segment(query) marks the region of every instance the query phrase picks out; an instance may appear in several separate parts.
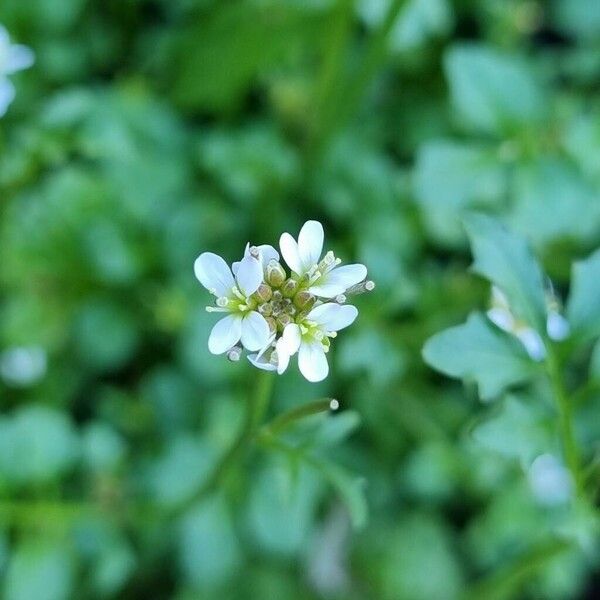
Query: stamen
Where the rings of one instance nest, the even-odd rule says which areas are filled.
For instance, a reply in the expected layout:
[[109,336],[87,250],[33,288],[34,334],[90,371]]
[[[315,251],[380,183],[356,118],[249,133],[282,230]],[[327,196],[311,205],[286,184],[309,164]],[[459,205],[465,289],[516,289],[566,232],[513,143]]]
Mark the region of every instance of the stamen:
[[229,312],[231,311],[227,308],[221,307],[207,306],[206,305],[205,310],[210,313],[224,313]]
[[246,299],[245,297],[237,287],[233,287],[232,290],[233,294],[238,298],[245,301]]
[[336,399],[331,399],[329,404],[330,410],[334,411],[338,410],[339,406],[339,401]]
[[227,297],[218,297],[216,300],[216,305],[220,307],[226,307],[228,306],[229,300]]
[[229,350],[226,355],[229,361],[234,362],[238,362],[240,359],[242,355],[243,351],[242,347],[238,346],[235,346]]

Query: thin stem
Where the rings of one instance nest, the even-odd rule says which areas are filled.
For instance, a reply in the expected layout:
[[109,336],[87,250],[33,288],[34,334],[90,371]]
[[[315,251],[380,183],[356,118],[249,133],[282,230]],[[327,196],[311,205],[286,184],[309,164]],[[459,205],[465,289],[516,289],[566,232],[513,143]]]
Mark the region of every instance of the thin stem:
[[271,372],[258,371],[256,385],[247,402],[244,420],[238,433],[229,447],[218,461],[209,475],[205,483],[191,499],[185,503],[184,507],[176,507],[177,512],[190,506],[216,489],[226,476],[239,457],[255,436],[256,431],[262,422],[270,401],[275,377]]
[[572,413],[572,408],[564,384],[559,362],[557,356],[549,343],[548,346],[548,353],[546,361],[546,367],[553,393],[559,418],[559,429],[566,462],[574,481],[578,495],[583,491],[583,481],[580,454],[574,433]]
[[541,544],[518,558],[512,563],[495,571],[488,577],[475,584],[465,596],[465,600],[500,600],[517,596],[523,584],[537,571],[549,561],[569,549],[571,544],[563,540],[552,540]]
[[[318,129],[310,147],[310,154],[313,156],[321,151],[338,130],[354,115],[365,92],[385,57],[388,38],[405,0],[392,0],[381,24],[368,41],[364,57],[352,77],[347,81],[343,81],[343,72],[342,49],[349,44],[350,14],[347,9],[352,3],[341,2],[338,25],[333,32],[331,52],[324,63],[318,97],[323,103],[316,108],[319,114]],[[329,91],[323,88],[328,85]]]
[[317,400],[294,408],[279,415],[270,422],[264,425],[260,430],[261,435],[275,435],[283,431],[297,421],[303,418],[331,410],[332,398],[324,398],[326,399]]

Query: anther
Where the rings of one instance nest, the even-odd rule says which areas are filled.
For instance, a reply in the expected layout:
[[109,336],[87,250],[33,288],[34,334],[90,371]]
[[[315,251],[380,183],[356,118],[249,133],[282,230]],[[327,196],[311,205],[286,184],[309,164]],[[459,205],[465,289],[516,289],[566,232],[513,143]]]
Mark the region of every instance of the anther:
[[243,353],[242,347],[238,346],[235,346],[229,350],[226,355],[229,361],[234,362],[238,362],[242,355],[242,351]]

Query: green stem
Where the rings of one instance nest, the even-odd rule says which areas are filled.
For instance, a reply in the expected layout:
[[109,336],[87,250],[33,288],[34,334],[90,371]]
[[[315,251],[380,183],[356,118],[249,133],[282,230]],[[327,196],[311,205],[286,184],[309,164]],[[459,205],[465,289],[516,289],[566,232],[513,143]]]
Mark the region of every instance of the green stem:
[[583,480],[580,454],[574,433],[572,412],[572,408],[564,384],[559,361],[555,353],[550,344],[547,344],[548,348],[548,355],[546,361],[546,366],[548,375],[552,389],[559,418],[559,429],[566,462],[574,481],[578,494],[581,494],[583,490]]
[[270,422],[264,425],[261,429],[260,434],[272,436],[282,432],[298,420],[320,413],[328,411],[331,409],[332,398],[327,398],[318,400],[296,407],[277,416]]
[[[209,475],[205,483],[191,499],[185,503],[184,509],[195,503],[216,489],[222,482],[243,452],[253,439],[258,428],[262,422],[270,401],[275,378],[272,372],[258,371],[257,376],[256,387],[251,394],[246,405],[245,417],[238,433],[229,447],[218,461]],[[183,509],[180,505],[177,509],[178,514]]]
[[517,597],[523,584],[530,579],[531,575],[537,571],[549,561],[570,548],[570,544],[562,540],[553,540],[541,544],[518,558],[512,563],[495,571],[488,577],[475,584],[465,596],[465,600],[503,600],[509,598]]
[[[350,14],[347,9],[349,3],[342,1],[339,16],[338,26],[333,32],[332,49],[324,63],[318,97],[324,103],[316,108],[319,114],[317,138],[312,140],[310,151],[311,156],[319,154],[338,130],[354,115],[365,92],[385,57],[388,38],[405,0],[391,0],[388,10],[380,26],[369,39],[364,57],[350,81],[343,81],[343,71],[342,50],[348,44],[350,25]],[[323,87],[328,86],[328,91]]]

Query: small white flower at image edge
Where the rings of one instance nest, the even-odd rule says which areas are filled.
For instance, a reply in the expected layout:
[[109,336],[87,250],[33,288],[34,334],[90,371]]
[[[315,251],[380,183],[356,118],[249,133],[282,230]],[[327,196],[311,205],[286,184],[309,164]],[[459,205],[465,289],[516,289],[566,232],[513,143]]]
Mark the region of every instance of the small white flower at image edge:
[[551,454],[543,454],[535,458],[528,471],[527,476],[529,484],[533,494],[540,504],[548,506],[554,506],[567,503],[571,498],[573,487],[573,483],[570,473],[564,464],[558,458]]
[[0,24],[0,117],[4,116],[15,97],[16,93],[15,88],[8,76],[30,67],[34,64],[34,54],[32,50],[26,46],[12,43],[8,32],[5,27]]

